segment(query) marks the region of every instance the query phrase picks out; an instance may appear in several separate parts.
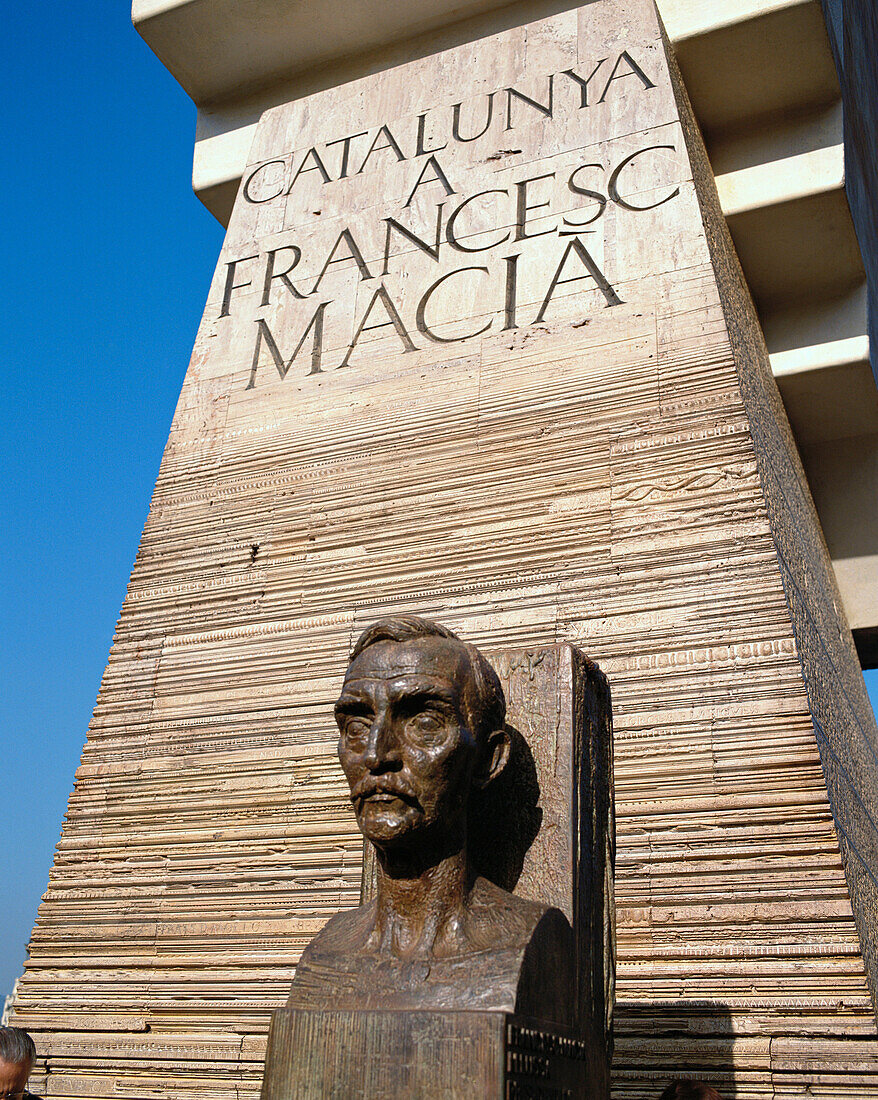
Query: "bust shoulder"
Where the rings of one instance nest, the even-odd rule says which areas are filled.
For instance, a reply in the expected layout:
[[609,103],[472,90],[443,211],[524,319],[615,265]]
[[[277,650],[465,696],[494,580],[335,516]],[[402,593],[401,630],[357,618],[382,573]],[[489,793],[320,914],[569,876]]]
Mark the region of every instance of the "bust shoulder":
[[[490,950],[494,951],[526,946],[539,923],[548,915],[549,923],[567,922],[563,914],[541,903],[516,895],[479,876],[473,885],[467,909],[467,950],[457,954],[472,954]],[[375,927],[377,905],[374,899],[365,905],[341,912],[332,917],[309,943],[302,955],[302,962],[314,957],[329,955],[353,955],[370,950],[369,943]]]
[[514,895],[481,877],[473,884],[467,908],[464,949],[453,953],[438,953],[429,957],[403,958],[376,949],[372,935],[376,919],[376,902],[335,915],[310,943],[300,959],[287,1007],[308,1007],[318,1003],[336,1008],[469,1009],[512,1011],[564,1022],[572,1001],[571,972],[572,928],[563,913],[552,907]]
[[332,917],[312,939],[306,947],[302,955],[302,961],[307,961],[310,956],[327,954],[331,955],[357,953],[364,950],[375,925],[376,902],[373,900],[365,905],[342,911]]
[[557,913],[562,921],[566,921],[562,914],[541,903],[515,895],[487,879],[479,877],[473,885],[468,913],[468,935],[473,951],[494,950],[526,946],[538,925],[548,913]]

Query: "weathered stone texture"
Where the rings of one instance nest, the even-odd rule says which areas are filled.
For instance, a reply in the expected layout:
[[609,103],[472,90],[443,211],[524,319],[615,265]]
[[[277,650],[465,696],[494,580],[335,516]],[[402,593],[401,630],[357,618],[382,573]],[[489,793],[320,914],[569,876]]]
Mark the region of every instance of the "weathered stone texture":
[[[825,557],[746,294],[740,289],[699,143],[676,96],[652,5],[599,2],[270,111],[256,134],[252,166],[388,124],[408,159],[390,153],[346,178],[322,184],[318,170],[302,175],[289,196],[236,206],[175,418],[23,980],[16,1021],[32,1029],[52,1071],[41,1089],[50,1097],[256,1097],[269,1010],[283,1003],[301,947],[333,912],[358,900],[361,850],[335,763],[331,705],[351,641],[364,624],[400,608],[438,619],[489,650],[571,641],[597,660],[612,684],[616,741],[618,978],[616,1098],[652,1097],[672,1073],[692,1068],[737,1097],[872,1098],[878,1085],[874,1019],[851,892],[870,968],[876,874],[874,728],[826,567]],[[383,282],[415,351],[392,324],[368,332],[339,368],[370,301],[373,323],[391,320],[376,294],[389,216],[431,242],[440,202],[446,220],[464,199],[497,188],[458,216],[458,244],[487,250],[465,254],[440,237],[439,260],[396,233]],[[369,279],[353,259],[329,265],[315,296],[299,300],[277,279],[262,308],[267,251],[295,243],[302,255],[289,280],[309,291],[345,226],[361,247]],[[327,301],[320,374],[308,338],[282,379],[264,340],[253,373],[256,318],[263,318],[288,359],[320,302]],[[559,235],[565,215],[619,304],[593,278],[559,284],[544,313],[540,306],[571,237]],[[436,182],[409,197],[428,154],[416,156],[417,116],[430,111],[425,137],[455,192]],[[582,90],[566,72],[607,74],[624,50],[643,72]],[[496,118],[484,136],[463,145],[449,136],[454,103],[473,134],[494,91]],[[595,200],[568,188],[570,173],[605,198],[612,171],[648,147],[617,176],[623,202]],[[437,288],[421,321],[451,343],[436,343],[417,326],[418,304],[440,274],[482,266]],[[514,239],[521,181],[555,172],[525,191],[527,238]],[[259,255],[238,267],[227,315],[221,317],[228,262]],[[517,254],[516,328],[509,327],[508,275]],[[545,106],[554,73],[552,116],[503,90],[512,87]],[[589,273],[572,253],[563,278]]]

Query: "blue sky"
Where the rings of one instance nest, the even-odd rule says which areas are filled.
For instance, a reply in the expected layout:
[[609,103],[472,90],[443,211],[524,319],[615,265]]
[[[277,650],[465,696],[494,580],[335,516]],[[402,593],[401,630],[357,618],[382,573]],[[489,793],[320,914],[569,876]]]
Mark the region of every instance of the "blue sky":
[[[45,886],[68,797],[210,279],[223,232],[190,191],[195,112],[189,100],[133,30],[125,0],[62,4],[36,0],[6,22],[1,74],[6,110],[6,170],[0,177],[3,205],[1,278],[5,310],[0,346],[7,370],[2,405],[4,423],[2,656],[3,664],[0,789],[0,883],[0,997],[9,992],[21,966],[40,896]],[[873,697],[878,697],[878,674],[870,673]]]
[[2,400],[4,452],[2,497],[3,579],[2,620],[3,672],[0,787],[0,884],[0,998],[9,991],[21,967],[38,900],[46,885],[54,848],[148,507],[164,445],[222,239],[222,229],[192,194],[190,182],[195,113],[192,103],[132,28],[126,0],[65,4],[37,1],[7,14],[2,46],[5,170],[0,177],[4,322],[0,329],[0,352],[6,365]]

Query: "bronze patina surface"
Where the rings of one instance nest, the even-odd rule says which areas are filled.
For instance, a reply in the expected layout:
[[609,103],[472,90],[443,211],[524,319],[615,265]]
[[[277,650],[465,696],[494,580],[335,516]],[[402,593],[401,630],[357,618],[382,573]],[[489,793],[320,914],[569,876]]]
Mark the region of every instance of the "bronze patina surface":
[[[430,1100],[479,1100],[535,1096],[604,1098],[608,1097],[612,999],[612,765],[609,691],[601,672],[571,647],[503,654],[495,670],[482,653],[444,627],[411,614],[382,620],[367,628],[355,644],[335,708],[339,759],[365,846],[363,904],[334,916],[305,948],[285,1007],[273,1014],[261,1100],[389,1100],[400,1095]],[[504,683],[511,694],[513,717],[538,736],[532,753],[526,736],[508,721]],[[541,728],[554,715],[553,736]]]
[[570,1022],[574,1004],[572,928],[560,910],[516,896],[481,875],[470,856],[468,826],[474,802],[509,764],[512,736],[505,724],[505,702],[498,676],[480,652],[443,627],[411,615],[378,622],[364,631],[355,647],[334,712],[339,729],[338,757],[347,778],[358,825],[377,856],[377,895],[369,904],[336,915],[306,948],[298,967],[287,1007],[366,1009],[474,1009],[517,1012],[556,1022]]

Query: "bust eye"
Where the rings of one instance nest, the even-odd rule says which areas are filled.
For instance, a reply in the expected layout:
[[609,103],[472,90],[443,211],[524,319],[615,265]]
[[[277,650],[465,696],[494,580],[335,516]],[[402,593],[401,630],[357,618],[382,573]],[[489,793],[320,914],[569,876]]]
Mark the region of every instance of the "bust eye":
[[340,732],[347,743],[352,746],[362,745],[367,739],[372,722],[366,716],[352,715],[340,715],[339,720]]
[[411,716],[408,723],[409,728],[423,739],[429,739],[439,736],[444,732],[446,723],[444,715],[436,711],[428,709],[419,712]]

